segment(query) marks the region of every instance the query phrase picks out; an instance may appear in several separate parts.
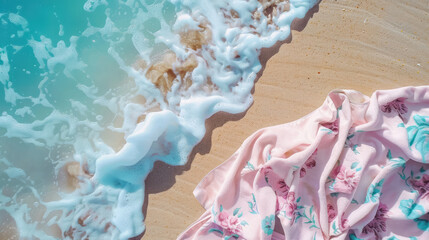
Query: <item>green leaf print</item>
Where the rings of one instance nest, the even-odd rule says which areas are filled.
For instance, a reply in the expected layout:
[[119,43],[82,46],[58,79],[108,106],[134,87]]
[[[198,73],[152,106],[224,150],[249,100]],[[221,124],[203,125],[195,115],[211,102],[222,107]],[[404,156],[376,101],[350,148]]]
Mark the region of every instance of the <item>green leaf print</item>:
[[299,206],[298,205],[297,210],[303,209],[303,212],[297,211],[296,213],[295,224],[301,217],[303,218],[305,222],[303,223],[307,224],[311,224],[310,229],[313,228],[321,229],[316,225],[315,216],[315,215],[313,211],[313,206],[310,207],[309,211],[309,215],[306,214],[306,210],[305,207],[301,206]]
[[212,228],[208,231],[209,233],[213,232],[217,232],[223,235],[223,231],[222,231],[218,229]]
[[256,214],[260,213],[258,211],[256,200],[256,199],[253,193],[252,194],[252,200],[254,201],[249,201],[248,204],[251,211],[248,211],[252,214]]
[[245,221],[244,220],[239,223],[243,226],[250,225]]
[[339,193],[337,192],[333,193],[330,193],[330,196],[333,197],[338,197]]
[[240,209],[241,208],[236,208],[233,212],[233,216],[236,216]]
[[255,170],[255,168],[253,164],[248,161],[246,164],[246,167],[245,165],[244,169]]
[[334,220],[332,227],[334,231],[334,234],[338,234],[339,232],[339,230],[337,226],[336,227],[336,223]]
[[236,239],[240,238],[239,237],[239,235],[235,234],[233,234],[229,236],[225,236],[224,239],[224,240],[228,240],[233,237]]
[[393,158],[391,152],[389,148],[387,155],[388,160],[389,158],[389,163],[392,163],[392,167],[396,168],[397,167],[405,167],[405,164],[406,162],[404,158],[400,157]]

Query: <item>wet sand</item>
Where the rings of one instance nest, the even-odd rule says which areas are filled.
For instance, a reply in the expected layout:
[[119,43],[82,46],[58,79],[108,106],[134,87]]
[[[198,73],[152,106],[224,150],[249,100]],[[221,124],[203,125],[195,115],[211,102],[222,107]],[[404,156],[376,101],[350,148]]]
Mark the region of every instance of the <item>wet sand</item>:
[[173,239],[198,218],[204,211],[192,194],[195,187],[205,175],[232,155],[249,135],[261,128],[293,121],[311,112],[322,104],[329,91],[337,88],[358,90],[367,95],[371,95],[375,90],[414,85],[429,85],[429,0],[420,0],[408,1],[404,0],[390,1],[386,0],[350,1],[324,0],[314,8],[308,23],[302,22],[296,25],[291,38],[271,49],[264,50],[261,56],[264,67],[254,88],[254,103],[246,113],[232,116],[218,113],[207,122],[208,132],[205,138],[195,149],[187,166],[173,167],[162,164],[156,164],[155,168],[146,181],[147,203],[144,207],[147,229],[142,239]]

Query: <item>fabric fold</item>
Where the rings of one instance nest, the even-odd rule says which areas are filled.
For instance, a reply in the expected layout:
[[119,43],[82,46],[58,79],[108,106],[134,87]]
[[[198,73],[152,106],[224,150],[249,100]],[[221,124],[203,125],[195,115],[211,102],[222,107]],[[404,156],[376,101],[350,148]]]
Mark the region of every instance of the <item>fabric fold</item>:
[[[354,90],[335,90],[329,93],[323,105],[306,116],[294,122],[261,129],[245,140],[242,146],[225,162],[208,174],[195,189],[194,195],[207,211],[177,239],[403,239],[429,239],[429,86],[377,91],[370,98]],[[274,228],[277,222],[281,229]]]

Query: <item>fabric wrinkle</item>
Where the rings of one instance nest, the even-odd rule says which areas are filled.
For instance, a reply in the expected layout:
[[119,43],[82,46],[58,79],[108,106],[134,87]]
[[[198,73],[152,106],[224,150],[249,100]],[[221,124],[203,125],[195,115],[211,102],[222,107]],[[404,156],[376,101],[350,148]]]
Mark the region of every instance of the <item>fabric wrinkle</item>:
[[[321,107],[302,118],[290,123],[264,128],[248,138],[234,155],[204,178],[193,193],[207,211],[177,239],[353,239],[429,239],[429,85],[377,91],[370,97],[353,90],[335,90],[330,92]],[[283,234],[275,231],[276,220],[281,226]]]

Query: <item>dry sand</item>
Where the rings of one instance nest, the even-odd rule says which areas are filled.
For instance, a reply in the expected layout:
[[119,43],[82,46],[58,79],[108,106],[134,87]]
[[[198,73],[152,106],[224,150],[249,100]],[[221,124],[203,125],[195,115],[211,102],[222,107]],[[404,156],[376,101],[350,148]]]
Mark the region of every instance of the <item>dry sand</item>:
[[369,96],[377,89],[388,89],[412,85],[429,85],[429,0],[366,0],[355,1],[347,0],[324,0],[314,10],[313,16],[305,27],[302,22],[295,27],[298,31],[294,31],[291,39],[262,53],[261,60],[267,64],[255,86],[254,103],[245,114],[233,116],[215,115],[208,122],[208,133],[202,143],[198,145],[188,165],[183,167],[172,167],[156,163],[156,168],[146,181],[148,195],[146,201],[148,205],[144,207],[147,229],[142,239],[173,239],[201,215],[204,211],[192,194],[193,189],[208,172],[223,162],[240,146],[244,139],[258,129],[295,120],[311,112],[321,105],[330,90],[338,88],[358,90]]

